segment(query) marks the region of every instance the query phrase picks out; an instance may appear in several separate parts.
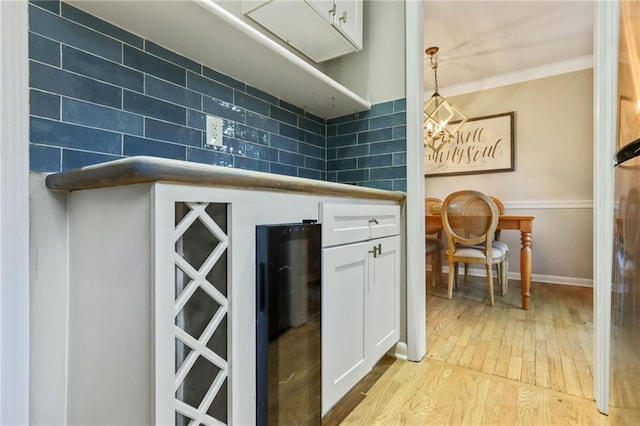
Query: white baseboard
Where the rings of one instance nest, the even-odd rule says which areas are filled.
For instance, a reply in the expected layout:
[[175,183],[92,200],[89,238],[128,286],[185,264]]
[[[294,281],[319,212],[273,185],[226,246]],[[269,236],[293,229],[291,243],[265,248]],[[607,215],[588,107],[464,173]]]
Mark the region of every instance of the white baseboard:
[[[583,287],[593,287],[593,280],[591,279],[571,277],[536,274],[532,274],[532,281],[537,283],[565,285]],[[467,273],[472,276],[482,277],[486,277],[486,274],[484,270],[470,268]],[[520,280],[520,272],[508,272],[508,279]],[[443,272],[448,274],[448,266],[443,266]],[[464,274],[462,267],[458,274]],[[428,265],[427,270],[431,270],[430,265]]]

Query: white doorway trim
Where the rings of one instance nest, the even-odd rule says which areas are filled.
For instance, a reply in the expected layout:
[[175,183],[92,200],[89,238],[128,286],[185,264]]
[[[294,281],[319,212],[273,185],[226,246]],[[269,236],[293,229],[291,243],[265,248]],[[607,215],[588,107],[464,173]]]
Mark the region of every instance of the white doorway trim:
[[29,225],[28,174],[29,170],[28,151],[29,146],[28,109],[28,4],[26,0],[13,1],[0,1],[0,94],[0,183],[0,424],[29,424]]
[[406,227],[407,289],[406,293],[407,319],[407,358],[412,361],[420,361],[426,353],[426,328],[424,254],[424,152],[422,131],[423,101],[424,84],[423,71],[424,66],[423,59],[423,28],[424,22],[422,1],[405,1],[405,17],[406,34],[405,38],[406,58],[406,97],[407,101],[406,148],[407,195],[406,210]]
[[593,228],[594,238],[593,251],[594,267],[593,274],[594,296],[594,394],[598,411],[608,414],[609,392],[611,308],[612,255],[613,251],[614,189],[614,179],[613,156],[615,151],[617,104],[619,2],[600,1],[595,3],[594,42],[594,117],[593,169],[594,173],[593,190],[594,196]]

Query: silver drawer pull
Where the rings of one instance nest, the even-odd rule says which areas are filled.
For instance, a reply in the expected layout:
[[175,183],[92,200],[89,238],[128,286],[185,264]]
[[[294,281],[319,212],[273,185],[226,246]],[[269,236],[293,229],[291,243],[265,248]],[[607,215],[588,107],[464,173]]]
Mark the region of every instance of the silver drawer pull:
[[341,21],[346,24],[347,20],[347,13],[348,12],[344,11],[342,17],[339,18],[339,21]]
[[373,223],[377,225],[379,224],[378,220],[374,218],[370,218],[372,219],[369,219],[369,223]]
[[368,253],[372,253],[374,258],[378,258],[376,257],[381,254],[381,243],[377,244],[379,245],[373,247],[373,250],[369,250]]

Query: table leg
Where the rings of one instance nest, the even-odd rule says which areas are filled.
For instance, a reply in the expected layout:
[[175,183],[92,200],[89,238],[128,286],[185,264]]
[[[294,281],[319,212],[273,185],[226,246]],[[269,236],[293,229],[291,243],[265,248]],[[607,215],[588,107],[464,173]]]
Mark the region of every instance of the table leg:
[[520,261],[521,283],[522,309],[527,310],[529,309],[529,305],[531,284],[532,258],[532,232],[521,231],[521,246]]

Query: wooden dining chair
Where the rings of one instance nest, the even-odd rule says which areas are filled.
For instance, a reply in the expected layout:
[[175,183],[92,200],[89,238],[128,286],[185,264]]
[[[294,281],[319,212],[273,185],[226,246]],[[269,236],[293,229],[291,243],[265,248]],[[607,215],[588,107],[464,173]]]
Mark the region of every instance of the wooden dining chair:
[[[496,229],[494,236],[493,246],[506,252],[505,260],[501,263],[496,265],[496,276],[499,278],[501,295],[506,296],[508,289],[508,258],[509,246],[504,242],[500,241],[501,229]],[[489,195],[489,198],[493,201],[497,208],[499,215],[505,215],[505,210],[504,205],[502,201],[496,197]],[[464,263],[464,274],[466,279],[468,272],[468,263]]]
[[[425,235],[425,265],[430,258],[431,262],[431,271],[432,279],[430,280],[428,276],[426,280],[432,282],[432,286],[436,286],[440,281],[440,279],[442,272],[442,250],[443,246],[442,241],[442,230],[435,233]],[[442,202],[439,198],[427,197],[425,200],[425,215],[431,215],[435,213],[439,214]]]
[[448,298],[451,299],[456,278],[455,271],[459,262],[468,263],[476,263],[485,265],[487,278],[488,301],[490,306],[494,305],[492,265],[502,263],[507,255],[504,251],[493,246],[493,240],[498,222],[498,210],[494,202],[486,195],[478,191],[468,190],[453,192],[444,200],[441,211],[444,230],[447,237],[447,256],[449,268],[448,285]]

